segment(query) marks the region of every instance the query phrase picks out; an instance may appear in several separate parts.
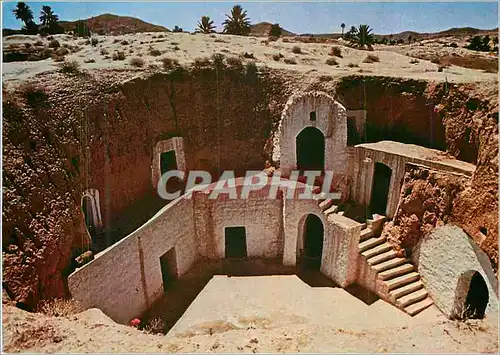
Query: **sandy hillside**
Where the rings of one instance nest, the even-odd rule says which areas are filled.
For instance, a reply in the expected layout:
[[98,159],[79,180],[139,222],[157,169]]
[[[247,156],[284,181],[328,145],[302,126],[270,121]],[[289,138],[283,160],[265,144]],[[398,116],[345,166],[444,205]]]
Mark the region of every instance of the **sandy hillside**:
[[[442,44],[435,48],[434,42],[404,46],[376,46],[373,52],[358,50],[342,45],[342,40],[331,40],[332,43],[294,43],[281,39],[272,43],[263,38],[214,34],[210,35],[181,33],[160,33],[156,32],[113,36],[94,36],[99,41],[94,47],[86,39],[76,39],[68,35],[58,35],[54,36],[62,47],[70,47],[70,53],[65,56],[66,61],[78,61],[83,69],[124,69],[153,70],[161,68],[163,58],[175,58],[182,64],[192,63],[196,58],[209,57],[215,53],[221,53],[227,57],[241,56],[245,62],[253,62],[260,66],[337,77],[354,74],[388,76],[439,81],[458,82],[497,81],[497,73],[487,73],[483,70],[469,69],[453,65],[438,72],[439,65],[426,60],[416,60],[406,55],[416,51],[425,51],[430,55],[439,55],[443,50],[456,51],[457,55],[476,53],[462,48],[443,48]],[[39,61],[12,62],[3,64],[3,80],[10,84],[31,78],[40,73],[57,70],[60,64],[49,58]],[[4,38],[4,50],[10,46],[29,44],[33,45],[41,39],[43,45],[48,46],[49,41],[38,36],[24,36],[17,35]],[[341,57],[334,57],[329,54],[333,44],[341,47]],[[132,58],[140,58],[144,60],[144,64],[140,69],[130,64]],[[122,60],[113,60],[113,54],[121,50],[126,57]],[[365,63],[364,61],[369,54],[378,57],[379,62]],[[325,63],[329,59],[335,59],[337,64],[329,65]],[[295,46],[300,48],[300,53],[291,52]]]

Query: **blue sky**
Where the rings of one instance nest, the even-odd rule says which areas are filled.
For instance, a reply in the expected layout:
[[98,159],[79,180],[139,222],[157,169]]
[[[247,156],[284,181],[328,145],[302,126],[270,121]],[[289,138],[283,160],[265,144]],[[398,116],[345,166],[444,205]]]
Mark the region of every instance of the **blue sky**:
[[[61,20],[73,20],[94,16],[105,13],[136,17],[148,22],[161,25],[171,29],[176,25],[191,32],[202,15],[208,15],[213,19],[219,32],[221,22],[234,4],[241,4],[248,13],[252,23],[264,21],[278,23],[284,28],[296,33],[323,33],[340,32],[340,25],[343,21],[348,29],[351,25],[368,24],[378,34],[387,34],[410,30],[420,32],[433,32],[448,29],[452,27],[474,27],[484,29],[492,29],[498,27],[498,6],[496,2],[406,2],[356,3],[334,2],[212,2],[62,2],[27,2],[38,18],[42,5],[50,5]],[[17,2],[3,2],[2,28],[20,28],[22,24],[11,13]]]

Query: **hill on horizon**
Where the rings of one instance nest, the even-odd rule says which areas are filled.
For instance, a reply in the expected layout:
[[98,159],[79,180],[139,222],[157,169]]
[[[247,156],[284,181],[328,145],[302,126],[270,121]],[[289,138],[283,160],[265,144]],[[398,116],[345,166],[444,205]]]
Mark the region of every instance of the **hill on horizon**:
[[[159,25],[155,25],[134,17],[122,16],[107,13],[82,20],[87,22],[89,28],[93,33],[104,34],[114,34],[114,35],[143,32],[167,32],[170,30],[165,27]],[[67,31],[73,31],[78,21],[60,21],[59,24]]]
[[[259,37],[264,36],[268,36],[269,31],[272,25],[272,23],[266,22],[262,22],[255,24],[251,25],[251,30],[250,35]],[[282,36],[295,36],[296,34],[287,30],[283,28],[282,29]]]

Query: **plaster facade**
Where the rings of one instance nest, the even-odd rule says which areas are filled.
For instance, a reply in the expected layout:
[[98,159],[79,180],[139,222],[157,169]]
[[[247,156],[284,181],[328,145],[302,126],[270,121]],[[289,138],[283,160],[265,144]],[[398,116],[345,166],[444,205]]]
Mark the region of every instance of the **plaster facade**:
[[184,173],[187,169],[185,154],[184,143],[184,139],[181,137],[174,137],[169,139],[160,141],[155,145],[153,152],[153,156],[151,169],[152,183],[153,188],[156,189],[161,175],[160,158],[161,154],[171,151],[175,152],[176,161],[177,165],[177,170],[184,171]]
[[494,318],[498,317],[498,283],[487,255],[457,226],[446,225],[438,228],[420,241],[412,254],[413,260],[429,293],[437,306],[446,316],[450,317],[460,312],[463,307],[473,273],[476,272],[480,273],[486,283],[489,293],[488,302],[485,315]]

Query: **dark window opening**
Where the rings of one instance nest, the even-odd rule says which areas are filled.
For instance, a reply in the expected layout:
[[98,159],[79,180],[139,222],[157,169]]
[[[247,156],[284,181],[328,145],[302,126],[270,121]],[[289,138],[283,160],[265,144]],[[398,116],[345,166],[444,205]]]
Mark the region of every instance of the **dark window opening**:
[[172,248],[160,257],[160,263],[163,283],[163,287],[164,291],[168,290],[173,282],[177,279],[178,275],[177,274],[177,270],[176,255],[175,248]]
[[486,307],[488,303],[489,298],[489,294],[488,289],[486,283],[483,278],[479,272],[475,272],[472,276],[468,292],[465,303],[465,318],[469,318],[478,319],[483,318],[485,313]]
[[315,122],[316,120],[316,113],[315,111],[311,111],[310,114],[310,121]]
[[238,226],[240,227],[225,227],[225,258],[247,258],[246,232],[245,227]]
[[311,214],[306,217],[304,232],[304,248],[303,253],[302,260],[301,264],[308,269],[315,270],[319,270],[321,266],[322,253],[323,249],[323,243],[324,231],[323,224],[320,218],[315,215]]
[[352,117],[353,118],[348,117],[347,124],[347,145],[349,146],[353,146],[362,143],[362,139],[359,134],[356,127],[356,122],[354,118]]
[[325,149],[325,139],[321,131],[314,127],[305,127],[296,138],[296,147],[297,169],[301,171],[306,170],[317,170],[324,171]]
[[171,170],[177,170],[177,164],[175,152],[176,151],[172,150],[170,151],[161,153],[160,158],[160,169],[161,175]]
[[480,230],[481,233],[486,236],[488,231],[486,227],[481,227]]
[[92,200],[90,196],[84,196],[82,200],[82,211],[84,216],[85,224],[90,235],[93,241],[94,241],[97,233],[96,226],[96,221],[94,220]]
[[388,199],[389,189],[392,171],[389,167],[382,163],[377,162],[375,165],[373,179],[372,192],[370,206],[371,212],[383,215],[387,214],[386,213]]

